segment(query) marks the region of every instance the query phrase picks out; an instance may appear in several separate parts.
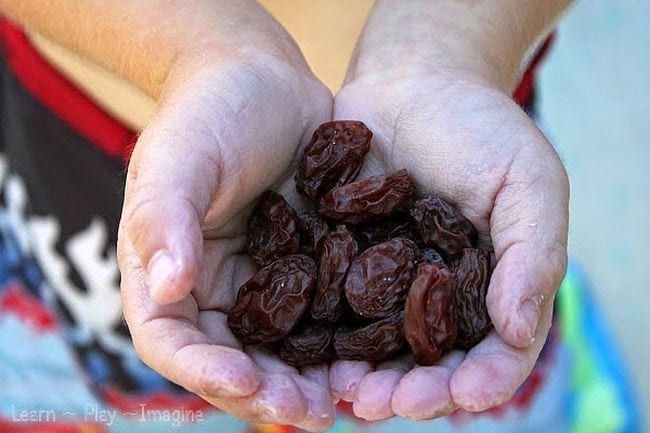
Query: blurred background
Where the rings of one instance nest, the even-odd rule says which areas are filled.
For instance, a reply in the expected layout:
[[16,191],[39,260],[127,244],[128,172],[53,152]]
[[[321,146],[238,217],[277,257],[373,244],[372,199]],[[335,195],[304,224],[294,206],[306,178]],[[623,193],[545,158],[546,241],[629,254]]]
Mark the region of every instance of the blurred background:
[[[650,413],[650,319],[650,266],[647,249],[650,238],[650,139],[648,135],[650,124],[650,3],[646,0],[601,0],[578,2],[560,25],[555,46],[542,70],[539,82],[541,117],[544,128],[560,153],[571,179],[571,217],[569,242],[570,256],[587,274],[599,307],[603,310],[610,329],[629,369],[630,378],[642,405],[641,414]],[[646,415],[645,431],[650,431]]]

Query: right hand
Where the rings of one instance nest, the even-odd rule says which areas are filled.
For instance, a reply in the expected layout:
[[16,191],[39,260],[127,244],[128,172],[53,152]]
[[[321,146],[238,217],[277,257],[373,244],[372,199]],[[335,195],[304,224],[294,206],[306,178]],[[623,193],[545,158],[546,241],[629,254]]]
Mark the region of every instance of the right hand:
[[129,164],[122,217],[119,229],[118,251],[124,312],[136,350],[144,362],[170,380],[199,395],[213,405],[235,416],[252,422],[290,424],[314,431],[328,429],[334,418],[333,402],[329,388],[327,367],[311,368],[300,372],[273,356],[245,349],[229,329],[226,319],[241,284],[254,273],[253,265],[244,252],[246,219],[257,197],[266,189],[292,190],[294,166],[299,151],[319,124],[331,118],[332,95],[311,73],[298,52],[290,60],[274,55],[256,55],[249,52],[228,57],[218,52],[215,61],[209,59],[211,53],[201,53],[176,68],[165,85],[160,110],[139,138]]

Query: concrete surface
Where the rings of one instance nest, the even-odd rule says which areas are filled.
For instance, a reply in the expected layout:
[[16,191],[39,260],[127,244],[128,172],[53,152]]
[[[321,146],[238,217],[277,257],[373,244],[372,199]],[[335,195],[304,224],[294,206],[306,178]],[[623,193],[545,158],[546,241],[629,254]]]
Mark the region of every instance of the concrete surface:
[[566,164],[572,184],[570,240],[570,251],[573,258],[584,266],[591,278],[600,304],[628,364],[637,393],[642,400],[641,413],[645,414],[646,430],[650,431],[648,420],[650,412],[650,247],[650,139],[647,134],[650,127],[650,0],[599,0],[578,2],[561,24],[557,43],[541,77],[541,107],[542,121]]

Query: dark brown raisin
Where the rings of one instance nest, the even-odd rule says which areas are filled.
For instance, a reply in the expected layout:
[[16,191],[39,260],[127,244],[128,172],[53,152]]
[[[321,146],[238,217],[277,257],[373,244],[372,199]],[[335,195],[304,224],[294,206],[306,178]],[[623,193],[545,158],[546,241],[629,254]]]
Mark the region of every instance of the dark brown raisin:
[[344,225],[338,227],[336,231],[330,233],[324,238],[316,288],[311,309],[311,315],[313,319],[328,323],[336,322],[341,314],[345,280],[348,269],[358,250],[357,242]]
[[401,350],[404,344],[403,324],[404,322],[404,312],[400,310],[389,316],[365,326],[356,329],[342,328],[336,331],[334,339],[334,346],[339,359],[356,360],[364,360],[376,363],[382,362],[388,359]]
[[463,249],[459,259],[452,264],[452,287],[457,318],[458,332],[456,346],[462,349],[467,350],[473,347],[485,337],[492,328],[492,323],[486,305],[486,296],[491,276],[490,253],[484,250],[476,249]]
[[354,121],[339,120],[322,124],[314,133],[311,141],[307,146],[299,163],[296,179],[296,187],[298,192],[310,198],[316,204],[320,197],[330,191],[354,180],[361,168],[365,155],[369,152],[372,133],[362,122]]
[[289,255],[281,258],[269,265],[259,270],[253,277],[240,288],[235,305],[228,314],[228,323],[231,330],[243,343],[250,344],[266,343],[276,341],[287,335],[302,316],[308,305],[310,297],[315,287],[317,274],[316,264],[310,257],[303,255]]
[[328,362],[332,359],[334,352],[333,347],[334,327],[317,324],[308,324],[293,332],[284,339],[279,353],[281,358],[290,365],[297,367],[303,367],[308,365],[317,364]]
[[405,337],[411,347],[416,363],[423,365],[432,365],[454,346],[457,334],[456,317],[451,286],[451,275],[447,267],[442,264],[435,264],[421,263],[418,267],[417,275],[410,289],[405,306],[405,320],[404,329]]
[[247,251],[254,261],[260,265],[265,266],[285,255],[293,254],[299,252],[300,240],[298,229],[298,221],[296,213],[287,203],[282,196],[272,191],[267,191],[262,196],[254,209],[248,222],[247,239]]
[[356,224],[386,216],[405,207],[413,195],[416,188],[413,181],[406,170],[400,170],[391,174],[374,176],[340,187],[324,195],[319,203],[319,212],[331,219]]
[[427,245],[436,248],[447,257],[456,257],[462,249],[474,246],[477,240],[477,231],[470,221],[466,218],[454,207],[439,197],[430,195],[425,198],[416,202],[411,213],[416,222],[418,231],[423,242]]
[[376,318],[385,317],[403,307],[404,299],[415,276],[416,270],[416,260],[419,253],[417,246],[411,240],[400,238],[396,238],[389,241],[371,247],[354,259],[349,269],[345,284],[345,293],[349,304],[356,313],[367,318]]

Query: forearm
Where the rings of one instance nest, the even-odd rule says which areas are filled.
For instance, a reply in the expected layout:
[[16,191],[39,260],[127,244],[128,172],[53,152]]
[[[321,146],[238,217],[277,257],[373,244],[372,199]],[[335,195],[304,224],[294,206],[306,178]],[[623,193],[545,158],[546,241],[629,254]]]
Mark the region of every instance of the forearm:
[[550,30],[558,18],[569,5],[571,0],[406,0],[398,3],[390,0],[377,0],[358,43],[348,76],[348,80],[363,76],[370,77],[379,70],[383,76],[390,74],[395,76],[439,72],[451,73],[464,72],[489,81],[506,91],[511,91],[517,82],[527,55]]
[[38,32],[128,79],[153,97],[158,98],[171,69],[181,60],[197,63],[248,55],[254,50],[276,57],[297,57],[293,44],[280,27],[254,0],[135,0],[131,1],[95,0],[58,0],[28,1],[0,0],[0,10],[17,22]]

